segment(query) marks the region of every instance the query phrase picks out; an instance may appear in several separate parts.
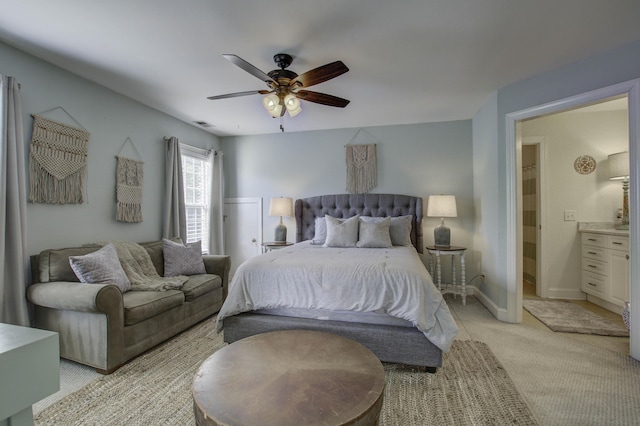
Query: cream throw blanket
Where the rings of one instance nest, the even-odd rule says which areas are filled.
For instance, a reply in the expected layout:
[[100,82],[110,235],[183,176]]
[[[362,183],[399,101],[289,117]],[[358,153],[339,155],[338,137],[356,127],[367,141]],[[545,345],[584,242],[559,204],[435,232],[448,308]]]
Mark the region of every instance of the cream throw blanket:
[[158,274],[146,249],[138,244],[126,241],[115,241],[113,243],[117,251],[121,265],[131,284],[131,291],[163,291],[173,289],[180,289],[184,283],[188,280],[188,276],[162,277]]

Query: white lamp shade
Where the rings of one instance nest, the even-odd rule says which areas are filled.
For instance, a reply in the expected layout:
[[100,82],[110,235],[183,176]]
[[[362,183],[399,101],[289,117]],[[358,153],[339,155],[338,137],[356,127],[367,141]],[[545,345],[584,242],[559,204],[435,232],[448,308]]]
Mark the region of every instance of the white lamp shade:
[[269,216],[293,216],[293,202],[292,198],[286,197],[281,197],[277,198],[272,198],[270,202]]
[[615,180],[624,179],[628,179],[629,175],[629,152],[620,152],[608,156],[609,166],[609,175],[610,179]]
[[457,210],[456,203],[454,195],[432,195],[428,197],[427,216],[430,217],[457,217]]
[[291,94],[289,94],[285,96],[284,101],[285,106],[291,117],[295,116],[301,112],[300,102],[298,98]]
[[278,96],[274,94],[270,94],[272,95],[265,96],[262,101],[264,107],[271,116],[276,117],[280,117],[282,110],[282,105],[280,104],[280,100]]

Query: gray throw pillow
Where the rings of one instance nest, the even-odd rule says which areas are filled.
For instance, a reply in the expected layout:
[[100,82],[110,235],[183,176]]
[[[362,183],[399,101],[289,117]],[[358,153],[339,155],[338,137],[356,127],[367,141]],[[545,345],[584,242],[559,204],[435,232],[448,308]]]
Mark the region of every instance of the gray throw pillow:
[[322,245],[325,243],[327,230],[326,229],[326,221],[324,216],[322,217],[317,217],[315,220],[315,232],[314,237],[311,242],[311,244],[316,245]]
[[358,239],[359,216],[354,216],[348,219],[340,219],[329,216],[325,216],[326,223],[327,235],[324,247],[355,247]]
[[[412,244],[411,240],[412,220],[412,215],[404,215],[406,216],[391,217],[391,222],[389,230],[391,241],[393,246],[411,246]],[[386,218],[380,217],[361,216],[361,220],[374,223],[383,221]]]
[[163,238],[162,243],[163,248],[164,272],[164,277],[172,277],[182,275],[188,275],[207,274],[202,257],[201,241],[190,243],[185,245]]
[[85,255],[77,256],[69,256],[69,262],[72,269],[78,278],[82,283],[99,284],[112,284],[117,286],[123,293],[131,289],[130,282],[123,269],[120,263],[117,252],[113,244],[109,244],[94,252]]
[[391,218],[390,233],[391,241],[394,246],[411,246],[412,244],[411,240],[412,220],[412,215],[404,215],[406,216],[394,217]]
[[392,246],[390,235],[390,230],[391,218],[387,217],[379,221],[368,221],[361,219],[359,225],[359,236],[356,246],[362,248],[387,248]]

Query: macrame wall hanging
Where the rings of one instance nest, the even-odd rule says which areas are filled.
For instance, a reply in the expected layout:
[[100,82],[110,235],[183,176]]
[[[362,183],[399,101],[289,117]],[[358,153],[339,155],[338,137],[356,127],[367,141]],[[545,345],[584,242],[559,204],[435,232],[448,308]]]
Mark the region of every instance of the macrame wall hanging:
[[368,192],[377,185],[377,175],[376,144],[350,144],[360,136],[364,135],[371,139],[361,128],[346,146],[346,190],[351,193],[362,194]]
[[[86,129],[73,127],[66,124],[51,120],[40,115],[34,114],[32,138],[30,142],[30,164],[29,168],[30,186],[29,201],[36,203],[61,204],[81,204],[86,200],[85,191],[87,171],[88,145],[90,134]],[[75,123],[80,124],[60,106],[53,109],[62,109]]]
[[116,220],[122,222],[137,223],[143,221],[142,214],[143,172],[143,161],[128,158],[121,155],[128,142],[139,157],[140,156],[131,139],[127,137],[120,151],[116,157],[117,161],[116,178]]

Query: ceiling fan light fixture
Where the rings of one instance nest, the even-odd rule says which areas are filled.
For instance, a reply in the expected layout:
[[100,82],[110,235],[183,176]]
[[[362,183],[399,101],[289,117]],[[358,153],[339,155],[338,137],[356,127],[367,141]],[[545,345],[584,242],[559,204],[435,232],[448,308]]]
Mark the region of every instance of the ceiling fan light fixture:
[[284,103],[286,108],[289,113],[290,116],[293,117],[300,113],[302,110],[300,106],[300,102],[298,98],[291,94],[287,94],[284,99]]
[[264,107],[267,111],[272,117],[277,117],[281,115],[282,107],[280,104],[280,100],[278,96],[274,94],[270,94],[272,95],[265,96],[262,101]]

